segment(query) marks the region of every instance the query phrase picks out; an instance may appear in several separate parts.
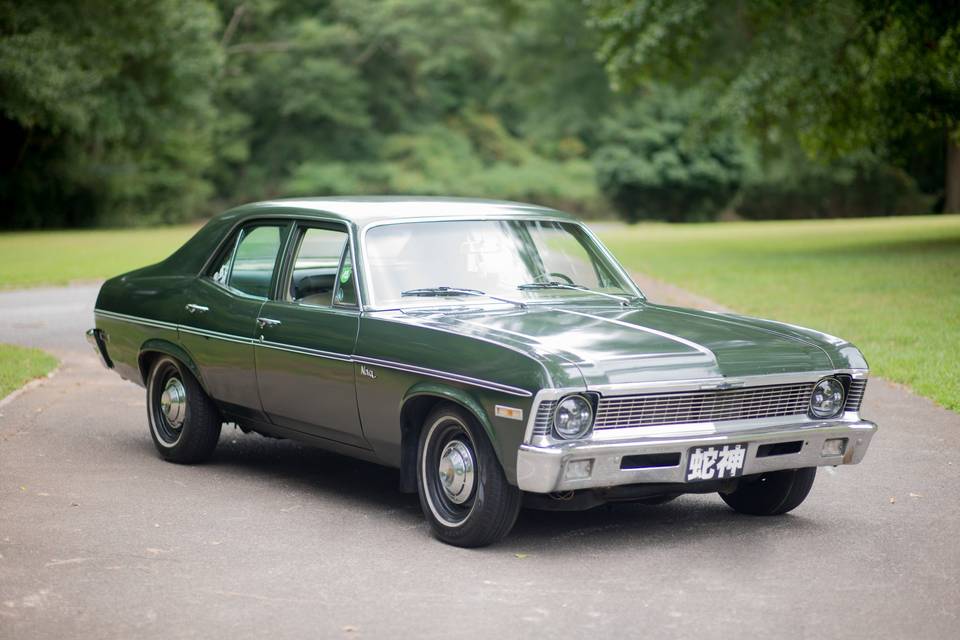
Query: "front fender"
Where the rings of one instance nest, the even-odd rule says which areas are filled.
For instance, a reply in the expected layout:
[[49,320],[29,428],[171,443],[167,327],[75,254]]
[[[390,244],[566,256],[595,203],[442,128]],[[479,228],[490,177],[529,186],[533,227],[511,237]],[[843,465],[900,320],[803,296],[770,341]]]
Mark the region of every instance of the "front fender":
[[146,366],[146,360],[145,356],[151,353],[161,353],[173,357],[186,366],[197,380],[205,392],[209,394],[205,381],[204,381],[199,368],[187,351],[178,345],[163,339],[150,339],[143,343],[140,349],[138,357],[138,363],[142,379],[145,386],[149,372]]
[[477,420],[483,428],[499,459],[503,462],[499,443],[489,417],[484,409],[479,399],[472,393],[464,389],[436,382],[420,382],[411,387],[404,396],[400,408],[401,415],[407,402],[416,397],[426,396],[441,397],[461,405],[469,411]]

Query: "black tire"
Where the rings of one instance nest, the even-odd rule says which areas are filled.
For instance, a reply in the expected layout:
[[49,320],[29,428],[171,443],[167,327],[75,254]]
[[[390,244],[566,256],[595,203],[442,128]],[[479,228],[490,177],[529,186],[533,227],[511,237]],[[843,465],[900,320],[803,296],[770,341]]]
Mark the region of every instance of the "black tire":
[[721,498],[734,510],[744,514],[765,516],[785,514],[801,504],[810,492],[816,476],[816,467],[779,471],[742,478],[736,490],[729,493],[720,493]]
[[[199,463],[210,458],[218,442],[222,423],[218,410],[189,370],[178,361],[168,356],[161,356],[152,364],[147,383],[147,410],[151,437],[160,455],[167,461],[185,464]],[[164,401],[169,405],[176,405],[174,409],[164,409]],[[177,402],[177,397],[182,395],[183,403]],[[170,394],[164,398],[164,390],[169,390]]]
[[[521,493],[518,488],[509,484],[488,438],[473,416],[458,405],[443,403],[435,408],[428,416],[420,433],[417,462],[417,480],[419,497],[422,510],[437,538],[451,545],[462,547],[481,547],[497,542],[507,535],[515,523],[521,504]],[[452,452],[445,460],[458,459],[466,462],[465,454],[471,456],[472,473],[466,472],[467,464],[458,468],[448,465],[446,476],[440,472],[444,451]],[[445,490],[444,476],[448,479]]]

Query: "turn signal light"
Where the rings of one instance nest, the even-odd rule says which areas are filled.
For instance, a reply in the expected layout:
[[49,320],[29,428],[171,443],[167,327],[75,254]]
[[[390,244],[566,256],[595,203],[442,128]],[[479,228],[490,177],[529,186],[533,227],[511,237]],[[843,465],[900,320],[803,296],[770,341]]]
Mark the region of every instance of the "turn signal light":
[[593,459],[588,459],[584,460],[577,460],[568,462],[565,467],[564,476],[564,480],[577,480],[590,478],[592,473]]
[[824,441],[822,452],[822,456],[825,457],[842,455],[844,453],[847,440],[846,438],[838,438],[834,439],[828,439]]

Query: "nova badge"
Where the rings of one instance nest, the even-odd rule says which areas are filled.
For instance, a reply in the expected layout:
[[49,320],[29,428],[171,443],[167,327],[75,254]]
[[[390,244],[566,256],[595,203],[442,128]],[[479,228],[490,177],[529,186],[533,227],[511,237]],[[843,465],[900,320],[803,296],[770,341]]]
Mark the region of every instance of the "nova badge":
[[364,365],[360,365],[360,374],[373,380],[377,378],[376,374],[373,370],[369,368]]

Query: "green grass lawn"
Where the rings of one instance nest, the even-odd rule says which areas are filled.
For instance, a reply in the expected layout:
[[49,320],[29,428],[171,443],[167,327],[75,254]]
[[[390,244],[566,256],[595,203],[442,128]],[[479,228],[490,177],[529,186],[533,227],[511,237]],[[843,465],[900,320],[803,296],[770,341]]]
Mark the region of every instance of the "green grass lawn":
[[604,241],[628,268],[649,274],[748,314],[815,328],[845,338],[861,348],[871,366],[872,373],[903,384],[953,410],[960,410],[960,216],[926,216],[918,217],[812,221],[724,223],[696,225],[645,224],[601,231]]
[[10,345],[0,344],[0,400],[4,397],[30,380],[46,375],[57,366],[57,359],[41,350]]
[[62,284],[77,281],[102,279],[157,262],[169,255],[197,230],[197,224],[159,228],[118,230],[97,230],[0,233],[0,289]]

